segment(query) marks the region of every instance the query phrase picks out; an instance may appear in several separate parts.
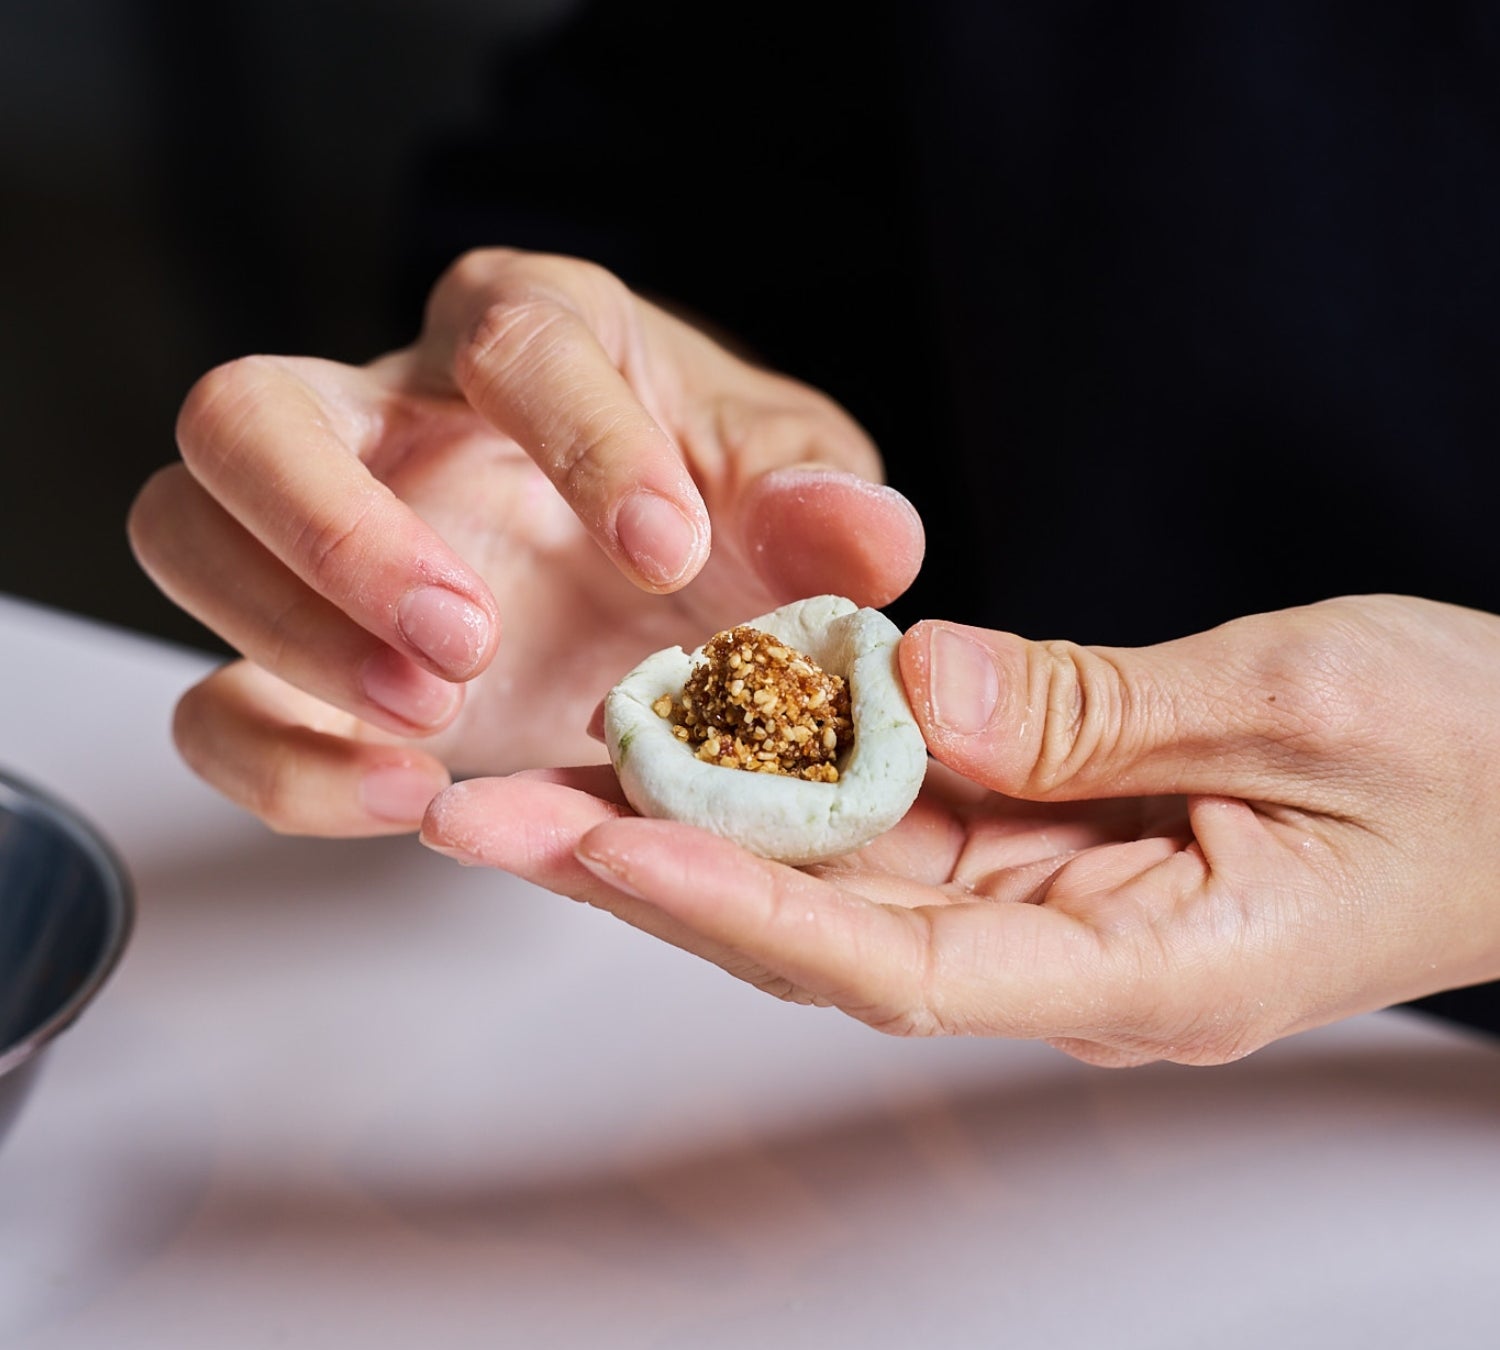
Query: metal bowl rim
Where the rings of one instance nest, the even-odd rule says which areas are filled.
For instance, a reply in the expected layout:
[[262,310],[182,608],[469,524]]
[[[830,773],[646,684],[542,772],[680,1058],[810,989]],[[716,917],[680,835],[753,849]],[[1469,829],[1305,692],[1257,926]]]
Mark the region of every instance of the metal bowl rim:
[[95,962],[68,998],[39,1023],[10,1044],[0,1048],[0,1078],[34,1056],[77,1019],[112,974],[129,943],[136,916],[135,890],[127,869],[112,845],[78,810],[47,791],[9,771],[0,768],[0,807],[20,815],[40,816],[69,836],[96,868],[103,882],[108,920]]

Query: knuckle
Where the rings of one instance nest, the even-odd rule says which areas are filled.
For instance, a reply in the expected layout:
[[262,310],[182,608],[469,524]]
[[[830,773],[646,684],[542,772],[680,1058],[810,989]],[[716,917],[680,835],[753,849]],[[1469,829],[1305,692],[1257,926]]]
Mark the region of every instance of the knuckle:
[[292,556],[299,560],[298,569],[314,589],[325,594],[341,590],[344,580],[359,573],[366,553],[367,524],[378,505],[373,494],[368,494],[356,501],[339,503],[309,514],[301,523],[291,545]]
[[761,969],[744,972],[736,968],[734,962],[728,962],[725,967],[728,972],[743,980],[759,991],[780,1001],[800,1006],[819,1006],[821,1001],[808,991],[787,977]]
[[180,408],[176,423],[176,440],[184,461],[200,477],[216,463],[231,458],[243,443],[246,423],[254,408],[262,387],[263,358],[245,357],[217,366],[200,377],[191,387]]
[[520,256],[515,250],[501,247],[486,246],[468,249],[460,254],[451,264],[439,282],[439,286],[468,290],[485,287]]
[[757,383],[748,390],[736,389],[716,400],[712,412],[712,437],[723,449],[725,454],[747,464],[763,465],[798,464],[809,460],[854,473],[875,483],[884,481],[884,465],[877,449],[863,430],[836,402],[801,386],[792,387],[783,398],[777,388],[760,384],[760,372],[755,372]]
[[858,1009],[847,1010],[859,1020],[880,1034],[900,1039],[943,1038],[971,1034],[963,1023],[951,1023],[925,1006],[892,1010],[883,1008],[866,1010]]
[[[546,295],[532,295],[488,305],[455,357],[455,379],[468,398],[502,426],[513,402],[526,397],[527,388],[548,383],[541,372],[585,368],[587,361],[583,348],[588,343],[579,314],[559,299]],[[630,428],[632,409],[589,407],[586,399],[574,418],[558,421],[545,447],[538,447],[543,470],[571,502],[593,500],[610,476],[606,448],[618,434]]]
[[874,442],[857,420],[843,405],[828,394],[797,381],[786,380],[789,407],[797,418],[810,429],[809,439],[821,457],[838,466],[876,482],[883,482],[885,477],[884,462]]
[[1262,1001],[1220,976],[1215,962],[1188,958],[1164,944],[1153,948],[1149,957],[1141,953],[1124,999],[1116,1004],[1105,1035],[1095,1038],[1121,1055],[1135,1055],[1187,1065],[1220,1065],[1240,1060],[1276,1037],[1271,1017]]
[[486,246],[467,250],[454,259],[440,276],[432,291],[431,303],[439,305],[457,298],[472,300],[476,295],[515,299],[530,293],[546,292],[554,296],[599,293],[613,297],[625,290],[624,284],[612,271],[590,260],[564,255],[535,252],[503,246]]
[[580,324],[590,329],[604,349],[617,354],[629,345],[624,335],[629,330],[634,298],[622,280],[599,264],[567,256],[527,253],[509,249],[482,249],[461,256],[436,285],[430,304],[430,326],[442,327],[435,317],[448,312],[461,317],[454,359],[455,378],[463,390],[482,389],[498,375],[525,376],[561,345],[575,341]]
[[455,354],[454,369],[457,385],[483,406],[488,392],[501,384],[519,387],[538,367],[555,356],[575,318],[555,299],[542,295],[492,298],[484,307]]
[[[906,921],[918,935],[912,949],[915,955],[903,981],[887,986],[874,998],[875,990],[851,991],[839,1002],[845,1010],[880,1034],[900,1038],[936,1038],[985,1033],[987,1029],[949,977],[956,958],[941,939],[932,912],[916,908],[905,912]],[[969,952],[956,964],[967,967],[974,959],[974,953]],[[864,997],[856,1002],[856,994],[862,992]]]
[[1047,1037],[1047,1044],[1071,1057],[1096,1068],[1119,1069],[1141,1067],[1159,1061],[1160,1055],[1151,1050],[1122,1047],[1075,1037]]
[[1264,1039],[1248,1035],[1199,1036],[1187,1034],[1179,1037],[1106,1038],[1047,1037],[1047,1043],[1071,1057],[1095,1067],[1113,1069],[1134,1068],[1161,1062],[1197,1067],[1209,1067],[1232,1063],[1251,1054],[1265,1043]]
[[1106,654],[1066,641],[1048,641],[1033,645],[1028,674],[1027,722],[1031,725],[1031,752],[1021,787],[1028,795],[1045,796],[1059,791],[1097,759],[1111,756],[1119,749],[1126,727],[1139,724],[1129,714],[1140,697]]
[[128,510],[126,524],[127,538],[137,558],[149,569],[156,556],[163,533],[173,519],[188,475],[184,465],[172,463],[153,472],[138,491]]
[[1343,626],[1322,624],[1296,629],[1261,655],[1254,677],[1259,695],[1257,702],[1260,719],[1257,734],[1300,758],[1323,758],[1349,743],[1370,711],[1369,696],[1384,683],[1370,678],[1367,668],[1368,652]]
[[297,787],[303,776],[299,772],[299,761],[291,746],[284,743],[277,743],[270,746],[246,778],[244,786],[244,805],[275,833],[286,835],[305,833],[307,829],[297,809],[299,798]]
[[613,415],[595,416],[586,427],[566,440],[547,463],[547,472],[566,499],[587,512],[583,504],[597,501],[606,495],[606,489],[618,469],[611,465],[609,448],[616,436],[630,429],[631,420],[624,411]]
[[1232,1063],[1244,1058],[1269,1042],[1272,1037],[1260,1028],[1258,1021],[1243,1017],[1237,1010],[1220,1008],[1205,1013],[1197,1018],[1179,1034],[1162,1043],[1157,1052],[1158,1057],[1179,1064],[1198,1066],[1214,1066]]
[[635,297],[623,280],[604,266],[587,260],[566,259],[553,261],[565,263],[572,274],[573,282],[570,288],[579,298],[586,312],[592,315],[604,338],[606,346],[618,346],[623,344],[623,331],[616,334],[615,329],[624,327],[619,322],[623,317],[634,313]]
[[202,753],[207,681],[191,687],[180,696],[174,708],[171,729],[174,746],[185,763],[202,778],[208,779],[205,757]]
[[479,247],[462,252],[444,270],[431,290],[427,304],[427,323],[433,327],[454,307],[467,308],[475,295],[484,295],[505,288],[507,276],[517,271],[525,255],[516,250],[500,247]]
[[254,815],[277,833],[296,833],[301,828],[295,808],[299,776],[291,745],[270,743],[254,756],[239,754],[233,755],[233,773],[227,772],[225,751],[226,711],[219,691],[223,670],[187,690],[177,701],[172,720],[172,738],[176,749],[189,768],[209,785]]

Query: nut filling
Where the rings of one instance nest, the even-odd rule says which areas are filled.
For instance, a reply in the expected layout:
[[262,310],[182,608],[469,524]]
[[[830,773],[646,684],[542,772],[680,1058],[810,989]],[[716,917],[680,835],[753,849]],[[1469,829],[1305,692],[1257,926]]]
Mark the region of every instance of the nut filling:
[[[715,636],[695,655],[676,645],[650,654],[620,680],[605,698],[603,724],[606,744],[626,800],[641,815],[675,820],[715,833],[763,857],[799,866],[845,855],[898,824],[920,792],[927,765],[926,746],[905,694],[897,660],[901,631],[878,610],[857,607],[845,597],[824,595],[793,602]],[[725,772],[726,762],[752,771]]]
[[720,766],[796,777],[815,782],[836,783],[839,777],[838,760],[853,744],[849,691],[845,680],[820,668],[813,660],[754,627],[741,626],[717,634],[703,647],[704,658],[693,669],[678,701],[665,693],[652,704],[654,713],[671,722],[674,737],[696,747],[697,759]]

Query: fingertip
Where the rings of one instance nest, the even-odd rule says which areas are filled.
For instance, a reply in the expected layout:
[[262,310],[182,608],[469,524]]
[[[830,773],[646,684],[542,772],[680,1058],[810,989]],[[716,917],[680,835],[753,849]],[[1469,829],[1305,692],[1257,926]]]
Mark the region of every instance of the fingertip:
[[419,825],[418,836],[421,845],[469,865],[479,864],[482,860],[474,850],[461,841],[456,827],[474,793],[472,782],[461,781],[445,784],[426,803]]
[[415,749],[362,738],[354,719],[335,715],[328,705],[243,660],[219,668],[183,694],[173,715],[173,738],[183,759],[202,779],[281,834],[352,838],[413,832],[417,828],[432,798],[450,783],[446,767],[434,757]]
[[747,488],[741,510],[741,528],[755,568],[772,593],[784,601],[825,592],[841,593],[860,604],[879,608],[897,598],[914,581],[925,552],[925,533],[920,516],[911,502],[895,489],[838,469],[801,465],[770,470]]
[[613,892],[632,898],[637,924],[648,909],[652,925],[664,924],[692,938],[689,949],[710,950],[725,969],[761,968],[820,999],[846,1007],[851,1000],[863,1010],[887,1003],[885,988],[898,989],[920,963],[908,944],[927,929],[904,909],[870,902],[823,879],[755,855],[722,838],[680,822],[624,817],[597,824],[579,839],[574,853],[579,863]]
[[709,522],[700,500],[685,505],[652,488],[638,487],[624,496],[615,513],[613,532],[621,553],[638,583],[648,590],[661,593],[674,591],[689,583],[705,563],[709,552]]
[[426,847],[460,861],[499,869],[563,894],[578,895],[580,880],[574,850],[581,836],[593,826],[626,808],[609,795],[614,775],[600,765],[566,769],[529,770],[505,776],[473,778],[455,783],[432,798],[421,823],[420,840]]

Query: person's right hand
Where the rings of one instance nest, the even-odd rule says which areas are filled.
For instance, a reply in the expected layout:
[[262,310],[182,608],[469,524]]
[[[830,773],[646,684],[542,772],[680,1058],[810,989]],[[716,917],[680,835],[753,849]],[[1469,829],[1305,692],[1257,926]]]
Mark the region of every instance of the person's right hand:
[[181,700],[174,730],[181,753],[206,780],[280,830],[343,836],[412,830],[453,770],[492,772],[599,760],[585,727],[603,692],[646,653],[676,643],[694,647],[716,629],[799,596],[831,590],[876,607],[897,597],[915,575],[924,548],[920,521],[904,497],[879,485],[880,459],[861,429],[827,397],[745,362],[589,263],[496,250],[464,257],[437,284],[418,343],[361,368],[306,358],[248,358],[210,371],[188,395],[178,426],[182,460],[146,483],[131,512],[130,538],[142,565],[164,591],[246,657],[216,671]]

